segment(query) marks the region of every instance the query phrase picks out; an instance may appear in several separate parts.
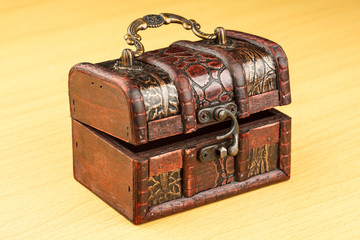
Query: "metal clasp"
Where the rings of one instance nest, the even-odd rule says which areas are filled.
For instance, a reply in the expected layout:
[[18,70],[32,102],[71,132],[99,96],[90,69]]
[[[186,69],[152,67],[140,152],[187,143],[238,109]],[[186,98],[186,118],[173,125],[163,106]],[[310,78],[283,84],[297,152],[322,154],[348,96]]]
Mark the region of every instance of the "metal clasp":
[[221,122],[229,118],[233,121],[229,132],[223,135],[215,137],[218,140],[222,140],[232,136],[232,142],[229,141],[205,147],[199,150],[199,159],[204,162],[226,157],[228,156],[235,156],[239,151],[238,147],[239,129],[238,123],[236,118],[237,108],[236,104],[232,103],[226,103],[228,104],[201,109],[198,113],[198,121],[201,123],[207,123],[215,121]]

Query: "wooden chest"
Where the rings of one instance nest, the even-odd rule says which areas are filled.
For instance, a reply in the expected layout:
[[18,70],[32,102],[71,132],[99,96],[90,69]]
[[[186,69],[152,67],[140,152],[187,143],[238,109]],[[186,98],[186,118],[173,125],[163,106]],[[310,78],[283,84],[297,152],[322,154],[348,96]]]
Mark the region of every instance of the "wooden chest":
[[[206,34],[200,31],[200,26],[193,20],[189,20],[173,14],[146,15],[131,24],[125,37],[129,44],[135,45],[136,51],[124,50],[121,59],[94,64],[86,63],[75,65],[69,73],[69,92],[73,134],[74,175],[76,179],[132,222],[137,224],[165,216],[288,179],[290,175],[290,147],[291,121],[289,117],[271,108],[290,103],[289,76],[287,58],[281,47],[274,42],[249,34],[216,28],[214,34]],[[196,42],[178,41],[165,48],[145,53],[137,32],[148,27],[156,27],[170,23],[179,23],[203,39]]]

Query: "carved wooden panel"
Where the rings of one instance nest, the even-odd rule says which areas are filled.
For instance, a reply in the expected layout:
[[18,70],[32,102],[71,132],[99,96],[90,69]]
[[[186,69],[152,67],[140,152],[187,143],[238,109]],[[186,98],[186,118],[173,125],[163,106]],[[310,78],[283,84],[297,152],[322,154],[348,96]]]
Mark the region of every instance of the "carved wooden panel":
[[166,202],[174,199],[182,197],[182,187],[181,168],[176,170],[160,174],[149,178],[148,186],[149,196],[148,202],[150,207],[151,206]]
[[263,146],[256,148],[251,149],[249,155],[250,160],[249,165],[249,171],[248,175],[249,177],[264,173],[273,170],[277,168],[278,156],[278,143],[274,143],[274,144],[263,145]]

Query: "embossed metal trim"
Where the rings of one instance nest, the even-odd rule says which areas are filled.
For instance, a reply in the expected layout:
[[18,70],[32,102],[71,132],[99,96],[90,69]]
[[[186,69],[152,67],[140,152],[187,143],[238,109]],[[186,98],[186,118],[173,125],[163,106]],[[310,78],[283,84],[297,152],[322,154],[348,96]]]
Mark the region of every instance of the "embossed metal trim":
[[143,19],[147,24],[149,28],[156,28],[162,26],[165,22],[163,17],[159,15],[151,14],[144,16]]
[[149,178],[148,188],[149,192],[149,196],[148,200],[149,202],[149,206],[151,206],[166,202],[174,199],[182,197],[181,172],[181,168],[176,170],[160,174]]
[[247,82],[247,92],[249,97],[277,89],[276,76],[276,70],[275,72],[276,65],[272,57],[267,52],[260,48],[256,46],[249,43],[238,41],[234,41],[236,48],[232,51],[238,60],[242,62]]
[[140,71],[129,71],[129,69],[123,68],[115,68],[114,63],[114,61],[110,61],[108,62],[100,63],[101,66],[112,69],[116,69],[117,73],[130,79],[139,89],[143,98],[144,106],[145,106],[146,120],[149,122],[154,120],[163,119],[171,116],[178,115],[180,112],[179,100],[177,90],[173,81],[169,78],[168,74],[153,66],[149,64],[145,64],[138,61],[135,66],[142,70]]
[[278,143],[273,143],[275,144],[264,145],[260,147],[249,150],[249,166],[248,177],[250,177],[270,171],[276,169],[277,167],[278,158],[279,154],[279,149],[278,151],[279,146]]

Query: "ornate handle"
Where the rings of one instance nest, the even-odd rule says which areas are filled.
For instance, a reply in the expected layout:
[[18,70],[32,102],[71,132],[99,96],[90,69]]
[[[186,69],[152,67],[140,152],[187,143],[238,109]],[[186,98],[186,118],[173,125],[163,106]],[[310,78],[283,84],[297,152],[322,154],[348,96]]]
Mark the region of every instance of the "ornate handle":
[[234,157],[238,153],[239,149],[238,147],[239,141],[239,128],[237,120],[235,116],[237,110],[237,106],[233,103],[229,103],[225,105],[220,107],[213,107],[201,109],[198,113],[199,122],[204,123],[208,123],[214,121],[223,121],[229,118],[232,120],[232,125],[229,132],[221,136],[216,137],[217,140],[222,140],[232,136],[232,142],[230,145],[227,143],[216,144],[202,148],[199,153],[199,157],[201,161],[210,161],[214,160],[218,158],[224,158],[229,155]]
[[194,34],[199,37],[205,39],[218,39],[219,44],[226,44],[225,29],[221,27],[216,28],[214,34],[209,34],[205,33],[200,30],[200,26],[195,20],[191,19],[189,20],[181,16],[175,14],[167,13],[162,13],[158,15],[151,14],[137,19],[130,24],[127,30],[125,37],[126,42],[130,45],[134,45],[136,47],[136,51],[134,52],[129,49],[123,50],[121,60],[122,58],[121,65],[124,67],[128,67],[132,66],[134,62],[134,58],[141,56],[144,52],[144,47],[141,42],[141,37],[138,33],[138,31],[147,29],[148,28],[156,28],[161,26],[165,24],[175,23],[180,24],[187,30],[191,29]]

